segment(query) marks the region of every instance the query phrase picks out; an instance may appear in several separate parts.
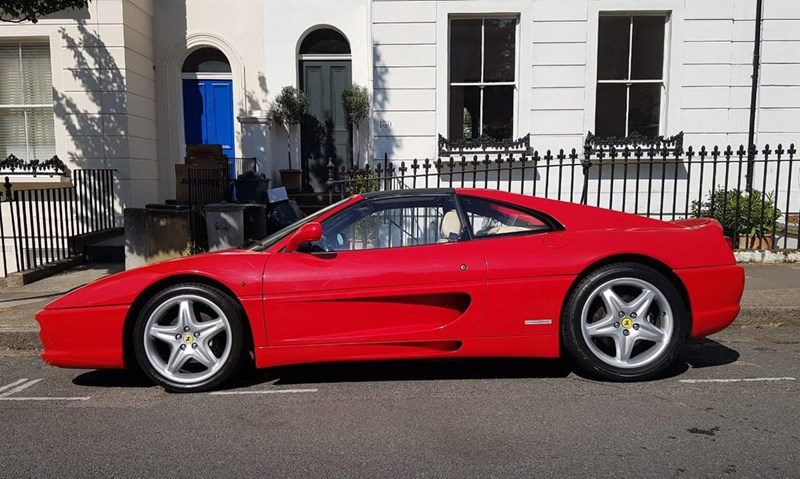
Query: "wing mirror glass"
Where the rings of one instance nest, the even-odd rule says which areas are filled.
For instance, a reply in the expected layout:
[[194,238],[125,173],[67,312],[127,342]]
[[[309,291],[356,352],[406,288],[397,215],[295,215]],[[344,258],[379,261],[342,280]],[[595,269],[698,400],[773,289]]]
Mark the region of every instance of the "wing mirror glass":
[[303,225],[296,231],[292,235],[289,239],[283,252],[289,253],[298,251],[298,250],[302,244],[314,242],[320,240],[322,236],[322,225],[318,222],[311,222]]

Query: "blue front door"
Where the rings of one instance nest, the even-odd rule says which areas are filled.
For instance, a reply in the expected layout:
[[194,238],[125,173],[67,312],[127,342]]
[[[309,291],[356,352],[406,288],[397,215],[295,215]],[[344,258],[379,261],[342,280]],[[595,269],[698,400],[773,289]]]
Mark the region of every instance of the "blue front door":
[[[185,144],[221,144],[223,151],[229,158],[229,164],[233,165],[235,156],[234,145],[234,126],[232,88],[232,80],[225,80],[183,79],[183,88]],[[232,176],[236,173],[231,169]]]

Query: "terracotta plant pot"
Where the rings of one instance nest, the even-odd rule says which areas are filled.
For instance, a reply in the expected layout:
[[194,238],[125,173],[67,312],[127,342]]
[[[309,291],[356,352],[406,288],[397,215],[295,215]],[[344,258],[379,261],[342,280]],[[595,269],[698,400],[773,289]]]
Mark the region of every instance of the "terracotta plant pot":
[[771,235],[766,235],[762,237],[751,235],[750,236],[743,234],[739,234],[739,249],[762,250],[769,250],[773,247]]
[[302,170],[296,169],[284,169],[279,171],[281,177],[282,185],[290,192],[298,192],[301,188]]

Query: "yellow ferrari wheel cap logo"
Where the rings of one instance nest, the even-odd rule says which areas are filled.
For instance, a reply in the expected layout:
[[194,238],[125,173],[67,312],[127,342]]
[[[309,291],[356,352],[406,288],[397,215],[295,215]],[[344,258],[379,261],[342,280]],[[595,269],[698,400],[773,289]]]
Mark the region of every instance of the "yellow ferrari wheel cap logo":
[[621,324],[624,328],[629,329],[633,326],[633,321],[631,318],[627,317],[626,317],[622,319]]
[[194,338],[193,337],[191,334],[186,334],[183,339],[185,343],[189,344],[192,343]]

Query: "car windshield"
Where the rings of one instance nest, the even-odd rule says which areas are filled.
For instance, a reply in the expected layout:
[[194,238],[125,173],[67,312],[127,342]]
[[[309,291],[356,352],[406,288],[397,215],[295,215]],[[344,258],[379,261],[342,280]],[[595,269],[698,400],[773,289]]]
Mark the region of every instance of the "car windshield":
[[262,251],[270,247],[288,235],[303,224],[313,221],[320,216],[350,200],[351,196],[341,200],[318,211],[308,216],[304,217],[289,225],[277,231],[256,243],[248,249],[252,251]]

